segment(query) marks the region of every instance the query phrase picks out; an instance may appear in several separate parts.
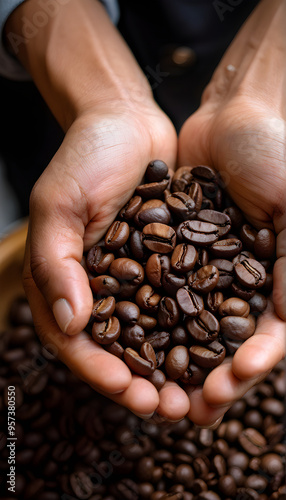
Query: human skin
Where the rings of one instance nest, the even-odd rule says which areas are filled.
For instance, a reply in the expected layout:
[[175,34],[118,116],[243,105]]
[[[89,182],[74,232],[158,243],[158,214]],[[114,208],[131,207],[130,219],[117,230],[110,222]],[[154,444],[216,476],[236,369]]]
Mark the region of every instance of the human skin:
[[[154,101],[148,84],[127,46],[111,23],[102,6],[94,0],[70,0],[60,7],[57,14],[32,38],[17,47],[17,56],[30,73],[47,103],[66,133],[63,143],[35,186],[31,195],[29,231],[26,249],[24,284],[31,307],[37,331],[43,344],[53,346],[56,353],[74,373],[91,385],[95,390],[126,406],[136,413],[148,417],[155,411],[171,420],[177,420],[188,414],[193,421],[200,425],[211,425],[220,418],[232,401],[240,397],[254,381],[235,371],[237,385],[229,390],[230,373],[223,367],[219,372],[221,393],[210,401],[208,388],[213,380],[209,376],[203,390],[199,388],[189,394],[169,380],[159,394],[147,380],[132,374],[124,363],[102,349],[83,330],[89,318],[92,305],[92,296],[86,275],[80,263],[83,251],[99,240],[120,209],[129,198],[142,177],[149,161],[159,158],[165,161],[171,168],[175,166],[177,150],[177,139],[173,126]],[[204,132],[192,155],[187,147],[197,114],[186,123],[180,138],[180,162],[194,164],[212,159],[204,155],[206,149],[202,145]],[[6,28],[6,39],[11,42],[10,33],[22,34],[24,16],[30,19],[39,7],[36,0],[29,0],[16,9],[9,19]],[[223,170],[225,159],[207,162]],[[249,207],[241,206],[238,194],[235,200],[246,213]],[[254,131],[260,117],[254,114]],[[206,124],[210,114],[206,114],[201,121]],[[213,104],[214,117],[220,112]],[[281,326],[276,319],[277,329]],[[234,154],[235,150],[224,154]]]

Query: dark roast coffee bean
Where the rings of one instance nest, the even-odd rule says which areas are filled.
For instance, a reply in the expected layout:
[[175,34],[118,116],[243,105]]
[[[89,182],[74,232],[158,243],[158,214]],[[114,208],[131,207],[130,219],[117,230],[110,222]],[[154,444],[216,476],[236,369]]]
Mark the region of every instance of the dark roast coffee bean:
[[138,320],[140,315],[140,311],[139,307],[135,304],[129,301],[121,301],[117,302],[115,307],[116,315],[120,321],[124,322],[131,325],[135,324]]
[[110,344],[116,341],[120,335],[121,329],[119,321],[115,316],[112,316],[106,320],[102,322],[94,322],[92,329],[92,336],[94,340],[100,344]]
[[237,487],[234,478],[230,475],[229,474],[223,476],[219,478],[218,484],[218,488],[221,494],[225,495],[226,497],[235,498],[235,496],[237,491]]
[[137,230],[136,230],[131,233],[129,242],[131,251],[133,256],[135,260],[141,261],[145,259],[147,252],[146,248],[143,244],[142,237],[142,232]]
[[207,250],[204,248],[198,248],[197,260],[197,264],[201,267],[203,267],[209,264],[209,256]]
[[170,268],[170,260],[168,256],[159,254],[160,253],[153,253],[148,259],[146,263],[145,270],[148,280],[152,286],[158,287],[162,286],[162,278],[165,272],[169,272]]
[[171,257],[171,265],[174,271],[178,273],[185,273],[193,269],[196,263],[198,253],[194,246],[185,243],[181,243],[175,247]]
[[225,235],[230,231],[231,227],[231,220],[227,214],[220,212],[212,210],[208,210],[204,209],[206,210],[201,210],[198,214],[198,219],[204,222],[208,222],[216,225],[218,229],[219,233],[220,238],[221,237]]
[[161,295],[155,292],[153,288],[149,285],[143,285],[137,292],[135,298],[137,304],[140,308],[150,312],[156,312],[158,308],[159,303],[161,299]]
[[234,277],[234,268],[233,263],[225,259],[214,259],[210,261],[209,260],[209,265],[215,266],[218,270],[219,274],[219,278],[216,287],[216,289],[221,290],[226,290],[232,284]]
[[99,246],[95,244],[90,250],[87,255],[86,264],[91,273],[95,273],[102,274],[106,273],[111,263],[114,259],[113,253],[104,253],[103,249]]
[[211,167],[202,165],[198,165],[200,166],[193,167],[191,170],[191,174],[196,178],[205,180],[210,181],[216,181],[217,179],[217,171]]
[[191,197],[195,204],[195,208],[196,212],[199,212],[201,208],[202,204],[203,196],[202,189],[199,183],[197,182],[191,182],[190,186],[189,187],[188,195]]
[[134,324],[136,325],[123,327],[121,335],[121,339],[125,346],[128,346],[136,350],[140,349],[141,345],[145,342],[145,333],[142,327],[141,328],[138,324]]
[[248,316],[250,311],[250,307],[248,303],[245,301],[236,297],[232,297],[230,298],[225,300],[220,306],[218,311],[221,316],[241,316],[246,317]]
[[152,346],[149,342],[144,342],[141,347],[140,350],[140,356],[147,361],[150,362],[152,370],[154,371],[156,369],[157,363],[155,352]]
[[243,341],[237,340],[233,340],[227,337],[226,336],[223,340],[225,346],[229,355],[233,355],[241,345],[242,345]]
[[98,299],[99,298],[108,297],[108,296],[115,295],[119,292],[120,288],[120,283],[114,277],[106,275],[102,275],[94,278],[90,281],[90,285],[92,290]]
[[255,238],[254,245],[254,251],[258,259],[271,259],[275,253],[276,241],[274,233],[269,229],[265,228],[260,230],[257,234]]
[[240,341],[245,340],[252,336],[255,330],[255,319],[251,315],[247,317],[229,316],[223,317],[220,321],[220,330],[222,335],[226,336],[231,339]]
[[125,244],[128,239],[129,235],[129,226],[126,222],[122,221],[114,221],[109,228],[105,236],[105,247],[113,252],[121,248]]
[[264,473],[272,475],[280,473],[283,469],[283,462],[280,456],[274,453],[267,453],[261,457],[261,467]]
[[254,251],[254,247],[255,239],[257,235],[257,231],[254,228],[247,224],[244,224],[241,229],[240,232],[240,238],[242,241],[245,247],[252,252]]
[[98,300],[94,302],[91,315],[93,319],[100,322],[108,319],[113,313],[115,309],[115,300],[113,296],[108,296],[110,297],[103,298]]
[[131,259],[125,258],[118,258],[113,261],[110,266],[109,269],[110,274],[120,282],[125,281],[129,282],[133,285],[140,285],[144,279],[144,271],[142,266],[137,262]]
[[173,297],[177,296],[176,295],[177,290],[181,288],[186,285],[186,280],[184,276],[171,273],[165,273],[163,276],[162,281],[162,285],[165,292]]
[[147,200],[138,211],[134,218],[134,222],[141,228],[150,223],[156,223],[169,224],[171,218],[171,214],[166,205],[163,201],[155,199]]
[[139,196],[133,196],[122,209],[119,213],[119,217],[122,219],[130,221],[136,214],[142,205],[143,202],[141,197]]
[[254,296],[256,292],[255,289],[247,289],[244,287],[239,283],[233,282],[231,285],[231,292],[236,296],[242,299],[243,300],[248,301]]
[[180,191],[182,192],[187,190],[190,186],[193,180],[193,176],[191,173],[191,168],[186,166],[185,167],[181,167],[175,171],[175,172],[172,179],[171,187],[171,191],[174,192]]
[[204,303],[202,297],[192,291],[190,287],[184,286],[177,291],[176,296],[177,302],[180,308],[186,315],[191,316],[197,316],[203,311],[204,307]]
[[209,209],[210,210],[214,210],[214,204],[212,200],[204,196],[204,192],[203,195],[202,201],[201,210]]
[[157,350],[163,350],[167,349],[170,343],[170,336],[169,332],[162,331],[160,332],[156,332],[156,331],[146,336],[146,341],[150,343],[156,351]]
[[175,380],[182,376],[186,370],[189,364],[189,356],[188,349],[184,346],[175,346],[168,354],[165,361],[165,367],[167,374],[171,379]]
[[258,456],[262,455],[265,451],[266,445],[267,443],[265,438],[260,432],[253,428],[246,428],[241,433],[238,438],[240,444],[244,450],[248,453],[253,456]]
[[283,403],[277,399],[270,397],[266,397],[261,401],[260,408],[261,410],[270,415],[272,415],[276,417],[281,417],[284,415],[285,409]]
[[243,216],[241,211],[235,206],[231,206],[223,210],[223,213],[227,214],[230,218],[231,220],[231,224],[232,230],[237,231],[239,231],[243,224]]
[[148,376],[152,374],[155,370],[155,366],[152,366],[150,361],[146,361],[148,360],[142,358],[136,351],[128,347],[128,348],[125,349],[124,354],[124,359],[129,368],[136,373],[143,376]]
[[186,347],[189,343],[190,338],[189,335],[184,327],[180,325],[178,325],[173,329],[171,334],[172,342],[175,345],[186,345]]
[[217,227],[213,224],[208,223],[194,220],[190,220],[192,221],[187,221],[182,223],[180,229],[183,236],[187,241],[194,245],[207,246],[214,244],[218,240],[219,234]]
[[157,351],[156,354],[156,367],[159,368],[164,364],[165,360],[165,353],[162,349],[161,351]]
[[186,318],[185,325],[187,330],[191,336],[194,341],[204,344],[208,344],[217,339],[220,328],[219,323],[215,316],[208,311],[205,310],[200,313],[200,315],[193,318]]
[[105,345],[105,350],[121,359],[123,359],[124,352],[124,348],[119,343],[115,341],[114,343],[108,344]]
[[214,291],[213,292],[209,292],[207,296],[207,305],[209,310],[213,313],[217,312],[219,308],[223,302],[224,301],[224,297],[222,292]]
[[219,271],[215,266],[211,265],[206,266],[202,267],[197,271],[191,273],[188,279],[188,285],[193,289],[199,293],[207,293],[213,290],[216,286],[218,282],[219,278]]
[[224,259],[229,259],[234,257],[239,253],[240,253],[242,248],[242,244],[240,240],[235,238],[230,238],[228,239],[220,240],[212,244],[210,248],[210,251],[214,257]]
[[149,381],[155,386],[158,391],[163,387],[166,381],[166,377],[164,373],[161,370],[157,369],[151,374],[152,375],[146,377],[148,381]]
[[166,178],[159,182],[155,182],[144,184],[137,186],[136,190],[135,190],[137,195],[141,196],[143,198],[148,199],[160,197],[168,186],[169,182],[169,179],[167,175],[167,178]]
[[166,164],[161,160],[154,160],[149,163],[146,170],[145,174],[146,178],[149,183],[154,182],[159,182],[163,180],[168,174],[168,168]]
[[235,265],[236,263],[241,262],[246,259],[255,259],[255,257],[253,253],[249,251],[245,250],[242,251],[242,252],[237,255],[237,256],[232,259],[232,263]]
[[186,370],[180,378],[180,381],[184,384],[196,385],[200,385],[203,383],[209,372],[209,370],[200,366],[196,365],[195,363],[191,362],[188,366]]
[[173,328],[177,324],[179,320],[180,314],[176,301],[170,297],[163,297],[159,303],[158,314],[157,319],[158,317],[158,322],[161,327],[165,329]]
[[140,314],[137,324],[142,327],[145,331],[151,330],[156,327],[157,323],[157,322],[156,318],[144,314]]
[[80,499],[85,499],[90,498],[91,495],[93,491],[93,484],[89,476],[84,472],[78,471],[79,472],[75,472],[70,475],[70,482],[72,489],[76,496]]
[[184,220],[190,220],[196,217],[195,204],[194,200],[188,195],[184,192],[175,192],[168,197],[166,201],[168,207],[170,211],[176,215],[179,219]]
[[266,273],[264,267],[257,261],[253,259],[246,259],[235,264],[234,269],[235,274],[239,282],[246,288],[256,289],[261,287],[264,285],[266,278]]
[[144,245],[150,250],[154,252],[161,253],[165,254],[171,252],[174,248],[176,244],[176,233],[171,227],[164,224],[156,223],[152,223],[147,225],[143,228],[142,235],[142,240]]
[[216,340],[206,346],[194,345],[189,348],[190,356],[195,363],[204,368],[213,368],[221,364],[225,357],[225,347]]

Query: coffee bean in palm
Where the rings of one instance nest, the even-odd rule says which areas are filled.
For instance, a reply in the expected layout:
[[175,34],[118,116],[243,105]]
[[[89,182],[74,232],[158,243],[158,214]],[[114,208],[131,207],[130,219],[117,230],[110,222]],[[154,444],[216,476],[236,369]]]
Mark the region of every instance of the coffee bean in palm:
[[178,168],[175,172],[172,179],[171,186],[171,191],[174,192],[180,191],[182,192],[188,190],[188,189],[193,181],[194,180],[190,167],[183,167],[185,166]]
[[144,330],[140,325],[137,324],[123,327],[122,331],[121,336],[122,341],[126,347],[131,347],[136,350],[139,350],[141,346],[145,341],[145,334]]
[[223,258],[216,258],[218,259],[213,259],[208,262],[209,265],[215,266],[218,270],[219,274],[219,278],[216,287],[216,289],[221,290],[225,290],[230,287],[234,279],[234,266],[232,262],[227,260]]
[[216,286],[218,282],[219,278],[219,270],[214,266],[209,264],[206,266],[202,267],[197,271],[190,274],[188,278],[188,285],[194,290],[199,293],[207,293],[213,290]]
[[166,179],[165,177],[162,181],[156,182],[148,183],[137,186],[136,191],[135,189],[136,194],[140,196],[145,199],[149,199],[153,198],[160,197],[167,188],[169,183],[169,180],[168,175]]
[[192,175],[196,178],[205,180],[210,181],[216,181],[217,179],[217,171],[211,167],[203,165],[198,165],[200,166],[193,167],[191,170]]
[[219,233],[217,227],[213,224],[196,220],[192,220],[184,222],[180,225],[180,230],[183,237],[186,241],[196,246],[209,246],[213,244],[217,241],[219,237]]
[[143,243],[147,248],[153,252],[162,253],[170,253],[174,248],[176,244],[176,234],[173,228],[164,224],[156,223],[152,223],[147,225],[143,228],[142,235],[142,239]]
[[159,182],[166,178],[168,174],[168,168],[166,164],[166,163],[161,160],[154,160],[149,163],[146,169],[146,174],[145,172],[146,180],[149,182]]
[[133,285],[140,285],[144,279],[144,269],[139,263],[134,260],[127,258],[118,258],[113,261],[110,266],[109,270],[110,274],[120,282],[124,282],[125,281]]
[[156,357],[156,367],[159,368],[164,365],[165,359],[165,354],[164,350],[159,350],[161,351],[156,351],[155,355]]
[[158,287],[162,287],[162,278],[165,272],[169,272],[170,266],[170,258],[166,255],[162,255],[159,253],[153,253],[148,259],[146,263],[145,270],[148,280],[152,286]]
[[202,267],[208,265],[209,261],[209,256],[208,251],[204,248],[198,248],[197,259],[197,264]]
[[146,336],[146,341],[147,341],[152,345],[155,350],[164,350],[168,348],[170,343],[170,333],[166,331],[162,331],[158,332],[156,331]]
[[256,293],[256,289],[245,288],[241,283],[237,282],[233,282],[231,285],[231,292],[236,296],[240,298],[245,301],[249,301],[255,294]]
[[190,341],[190,339],[189,335],[187,331],[183,326],[179,325],[172,330],[171,336],[172,342],[175,345],[188,345]]
[[218,311],[221,316],[241,316],[246,317],[249,315],[250,311],[250,307],[248,302],[244,301],[241,299],[235,297],[231,297],[231,298],[226,299],[220,306]]
[[95,245],[90,250],[87,255],[86,262],[87,266],[91,273],[95,273],[102,274],[106,273],[111,263],[114,259],[114,254],[109,252],[110,253],[105,253],[102,247]]
[[186,279],[183,275],[179,275],[172,273],[164,273],[162,279],[162,285],[165,292],[173,297],[175,297],[178,290],[184,286],[186,285]]
[[223,213],[227,214],[230,218],[231,219],[231,223],[232,229],[236,231],[236,232],[240,230],[243,224],[243,216],[241,211],[235,206],[231,206],[226,208],[223,210]]
[[137,351],[129,347],[125,349],[124,354],[124,359],[129,368],[137,374],[144,376],[148,376],[152,374],[155,370],[155,366],[152,366],[150,361],[148,361],[140,356]]
[[107,275],[101,275],[94,278],[90,281],[90,285],[92,290],[97,298],[101,298],[115,295],[119,292],[120,288],[120,284],[118,280],[111,276]]
[[129,221],[133,219],[133,218],[141,207],[143,202],[143,201],[141,197],[137,195],[138,196],[133,196],[121,210],[119,213],[119,217],[124,220]]
[[152,346],[149,342],[145,342],[141,345],[140,350],[140,356],[151,364],[151,369],[152,367],[153,371],[156,369],[157,363],[155,352]]
[[175,192],[168,197],[166,201],[168,207],[171,212],[181,220],[190,220],[196,217],[197,214],[195,208],[195,203],[193,199],[188,195],[184,192]]
[[248,288],[255,289],[259,288],[263,286],[266,280],[266,273],[264,268],[259,262],[254,259],[245,259],[235,264],[234,269],[235,274],[238,280],[244,287]]
[[231,220],[227,214],[213,210],[206,210],[206,209],[200,211],[197,216],[200,221],[207,222],[211,223],[216,225],[218,229],[219,235],[221,237],[225,235],[230,231],[231,227]]
[[122,221],[114,221],[109,228],[105,236],[105,247],[109,250],[113,252],[121,248],[125,244],[128,239],[129,235],[129,226],[126,222]]
[[115,299],[113,296],[109,296],[98,300],[94,302],[91,315],[95,320],[100,322],[108,319],[113,313],[115,309],[115,303],[116,305]]
[[216,340],[206,346],[196,345],[191,346],[189,349],[190,356],[195,363],[204,368],[213,368],[221,364],[225,357],[225,347]]
[[189,316],[196,316],[200,314],[204,308],[204,302],[201,296],[192,291],[191,287],[185,286],[177,290],[176,296],[177,302],[182,312]]
[[174,272],[179,273],[185,273],[193,269],[196,263],[198,254],[194,246],[185,243],[181,243],[175,247],[171,257],[171,266]]
[[247,339],[254,334],[255,328],[255,320],[251,314],[247,317],[231,316],[227,316],[223,317],[220,321],[220,328],[221,334],[231,339],[236,340],[242,341]]
[[121,331],[121,327],[119,321],[115,316],[110,316],[107,320],[100,322],[94,322],[92,329],[92,336],[94,340],[100,344],[110,344],[116,341],[119,336]]
[[275,254],[276,241],[274,233],[269,229],[265,228],[260,230],[257,234],[255,238],[254,245],[254,251],[258,259],[269,259],[273,258],[274,252]]
[[191,197],[195,204],[195,208],[196,212],[199,212],[201,208],[202,205],[203,195],[201,187],[199,183],[194,181],[193,183],[192,181],[189,187],[188,194]]
[[156,312],[158,308],[160,300],[161,300],[161,295],[155,292],[153,288],[149,285],[143,285],[137,292],[135,298],[137,305],[142,309],[151,313]]
[[147,257],[146,252],[146,248],[143,244],[142,237],[142,232],[138,230],[135,230],[131,232],[129,244],[130,244],[130,249],[133,256],[136,260],[141,262],[142,261]]
[[253,227],[248,224],[244,224],[241,229],[240,232],[240,238],[242,241],[247,250],[251,251],[252,253],[254,250],[254,245],[257,234],[257,232]]
[[124,349],[121,344],[116,341],[110,344],[105,344],[105,350],[112,354],[121,359],[123,359],[124,351]]
[[168,225],[171,219],[171,215],[166,205],[162,200],[152,199],[145,202],[141,207],[136,214],[134,218],[134,222],[141,228],[148,224],[152,222],[155,223],[155,222],[164,224]]
[[204,310],[199,315],[193,318],[187,318],[185,322],[185,327],[195,343],[209,344],[215,340],[218,336],[220,328],[219,322],[213,314],[208,311]]
[[217,291],[213,291],[208,293],[206,303],[207,301],[207,306],[210,312],[215,313],[219,310],[219,308],[223,302],[224,301],[224,297],[222,292]]
[[171,379],[175,380],[182,376],[186,370],[188,366],[189,362],[189,356],[188,349],[184,346],[174,346],[168,354],[166,358],[165,365],[166,373]]
[[156,327],[157,323],[157,321],[155,317],[149,316],[145,314],[140,314],[140,315],[138,319],[137,324],[143,328],[144,330],[148,332],[148,331],[153,329]]
[[200,385],[203,383],[207,376],[209,372],[209,370],[198,365],[191,361],[188,366],[185,372],[181,375],[180,380],[183,384],[188,385]]
[[117,302],[115,307],[116,315],[119,320],[123,322],[131,325],[136,324],[138,320],[140,315],[140,310],[138,306],[132,302],[128,301],[121,301]]
[[173,328],[177,324],[179,320],[180,314],[177,303],[175,300],[170,297],[163,297],[160,301],[158,311],[158,322],[161,327],[165,329]]
[[242,248],[242,244],[240,240],[236,238],[230,238],[226,239],[220,240],[212,244],[210,248],[210,251],[213,257],[217,258],[226,259],[230,259],[234,257],[239,253],[240,253]]

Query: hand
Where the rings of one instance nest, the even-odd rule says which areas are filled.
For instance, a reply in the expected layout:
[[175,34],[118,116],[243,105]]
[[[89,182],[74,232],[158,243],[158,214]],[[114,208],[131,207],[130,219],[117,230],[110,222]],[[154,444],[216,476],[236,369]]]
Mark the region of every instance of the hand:
[[285,57],[286,53],[286,42],[283,33],[286,20],[285,3],[278,0],[272,3],[264,0],[244,26],[224,56],[204,94],[199,110],[186,121],[179,136],[179,165],[194,165],[203,164],[215,167],[223,174],[229,193],[248,219],[257,229],[268,227],[275,230],[277,237],[277,259],[274,269],[274,281],[273,300],[275,308],[270,303],[267,311],[259,319],[256,334],[241,346],[232,359],[228,359],[208,376],[203,387],[194,390],[190,395],[190,418],[201,425],[211,424],[219,416],[223,415],[232,402],[240,398],[249,388],[262,379],[285,354],[286,312],[286,165],[285,157],[286,145],[286,115],[284,84],[286,75]]

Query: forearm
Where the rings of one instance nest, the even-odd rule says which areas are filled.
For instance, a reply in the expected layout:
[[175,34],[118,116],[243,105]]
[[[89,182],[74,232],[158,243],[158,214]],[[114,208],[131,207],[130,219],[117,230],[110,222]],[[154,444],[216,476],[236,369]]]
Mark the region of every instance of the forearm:
[[[47,22],[41,27],[35,28],[33,36],[25,38],[25,28],[28,19],[33,26],[33,16],[39,15],[39,3],[35,0],[28,0],[16,9],[6,23],[6,40],[24,66],[28,70],[47,103],[64,130],[67,130],[76,117],[92,108],[116,101],[132,102],[139,98],[143,100],[151,97],[151,91],[147,81],[126,44],[111,22],[102,5],[95,0],[67,0],[63,5],[57,4],[57,12],[52,16],[46,14]],[[23,43],[15,43],[15,39],[20,41],[23,37]]]

